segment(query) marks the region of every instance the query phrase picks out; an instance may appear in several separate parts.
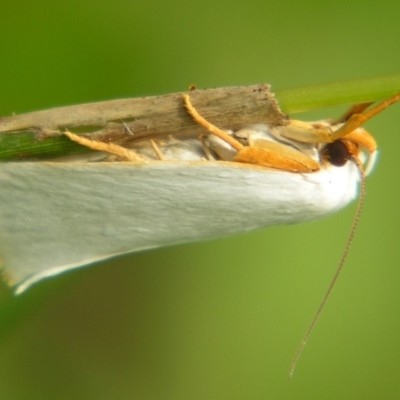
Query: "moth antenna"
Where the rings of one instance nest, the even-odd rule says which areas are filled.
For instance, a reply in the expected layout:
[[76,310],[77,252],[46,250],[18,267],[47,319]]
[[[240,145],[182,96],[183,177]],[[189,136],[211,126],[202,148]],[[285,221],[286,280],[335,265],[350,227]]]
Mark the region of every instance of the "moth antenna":
[[288,376],[289,380],[293,377],[294,371],[299,359],[308,339],[316,324],[323,310],[339,276],[342,270],[347,257],[358,226],[364,202],[365,194],[365,176],[366,176],[361,163],[354,155],[351,159],[352,159],[359,169],[361,177],[360,195],[357,208],[350,233],[344,250],[340,261],[334,275],[318,309],[298,348],[291,364]]

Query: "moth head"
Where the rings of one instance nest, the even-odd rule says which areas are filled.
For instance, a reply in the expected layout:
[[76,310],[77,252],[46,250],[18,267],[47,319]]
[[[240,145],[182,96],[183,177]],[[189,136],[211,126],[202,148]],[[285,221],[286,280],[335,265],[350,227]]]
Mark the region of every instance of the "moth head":
[[358,160],[358,165],[364,165],[364,171],[367,176],[373,168],[377,157],[377,143],[371,134],[362,128],[358,128],[339,139],[324,145],[321,151],[322,159],[335,166],[344,166],[349,160],[354,159]]

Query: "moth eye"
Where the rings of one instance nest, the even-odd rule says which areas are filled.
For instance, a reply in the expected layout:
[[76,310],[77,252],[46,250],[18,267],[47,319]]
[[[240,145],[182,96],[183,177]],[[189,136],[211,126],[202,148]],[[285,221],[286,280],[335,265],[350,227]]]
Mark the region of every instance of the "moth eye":
[[333,142],[326,145],[322,151],[323,157],[334,166],[341,166],[345,165],[347,161],[351,158],[351,154],[343,141],[338,140]]

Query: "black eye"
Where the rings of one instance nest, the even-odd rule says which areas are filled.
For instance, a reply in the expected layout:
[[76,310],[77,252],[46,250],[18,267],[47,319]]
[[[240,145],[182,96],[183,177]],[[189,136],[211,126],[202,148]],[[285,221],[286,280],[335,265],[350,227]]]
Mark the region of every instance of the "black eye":
[[341,166],[345,165],[347,161],[351,158],[351,154],[346,146],[341,140],[338,140],[326,145],[322,152],[324,157],[334,166]]

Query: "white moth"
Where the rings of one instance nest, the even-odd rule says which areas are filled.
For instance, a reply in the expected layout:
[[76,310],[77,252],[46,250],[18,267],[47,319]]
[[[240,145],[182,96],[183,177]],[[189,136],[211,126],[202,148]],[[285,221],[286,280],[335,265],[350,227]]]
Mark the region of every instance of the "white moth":
[[[0,253],[5,277],[18,294],[40,280],[117,255],[175,244],[221,237],[273,225],[297,223],[325,216],[340,209],[356,198],[360,176],[359,164],[364,152],[368,157],[368,168],[374,163],[376,146],[372,136],[360,127],[364,121],[399,99],[399,95],[365,113],[353,113],[343,122],[336,124],[326,122],[308,123],[293,121],[283,126],[257,124],[233,133],[220,130],[199,116],[186,95],[186,107],[195,121],[206,128],[202,137],[194,136],[182,138],[165,137],[155,141],[147,139],[139,142],[129,149],[94,141],[66,132],[70,138],[93,149],[105,151],[106,159],[98,162],[83,160],[66,161],[0,162]],[[110,153],[128,161],[110,161],[106,158]],[[335,143],[341,143],[339,150],[335,148]]]

